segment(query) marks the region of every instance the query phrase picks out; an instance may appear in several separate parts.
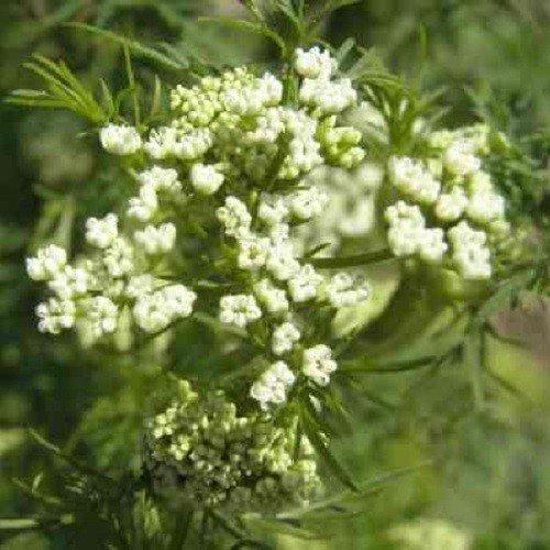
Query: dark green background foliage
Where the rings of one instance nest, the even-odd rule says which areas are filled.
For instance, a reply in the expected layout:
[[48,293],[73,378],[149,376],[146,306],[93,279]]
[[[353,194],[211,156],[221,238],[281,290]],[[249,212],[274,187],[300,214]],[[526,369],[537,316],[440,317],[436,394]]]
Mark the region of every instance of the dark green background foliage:
[[[362,513],[349,519],[325,520],[324,531],[334,535],[332,541],[300,541],[288,534],[276,537],[281,548],[393,548],[388,531],[401,523],[422,518],[442,518],[467,533],[476,549],[550,547],[550,431],[548,425],[549,306],[521,295],[515,311],[502,311],[494,321],[495,330],[509,335],[511,342],[488,338],[485,357],[493,376],[483,382],[481,406],[475,407],[469,370],[455,364],[390,374],[361,374],[356,381],[368,400],[348,405],[355,413],[349,432],[343,431],[333,446],[345,467],[365,483],[389,471],[424,464],[420,469],[378,485],[364,499]],[[39,297],[38,289],[27,281],[23,265],[25,251],[50,238],[79,247],[78,227],[87,215],[105,212],[117,199],[116,168],[100,153],[95,136],[87,134],[85,125],[70,113],[0,107],[0,147],[2,194],[0,207],[0,518],[28,517],[36,505],[13,478],[29,483],[41,472],[35,486],[57,486],[55,461],[28,436],[26,429],[32,426],[65,449],[117,478],[134,463],[145,398],[151,393],[156,371],[154,352],[139,358],[136,365],[130,358],[80,350],[72,337],[50,338],[36,332],[32,310]],[[350,35],[362,46],[375,48],[388,66],[428,92],[444,87],[445,123],[451,127],[475,121],[477,112],[520,140],[539,134],[535,152],[543,155],[550,117],[550,3],[545,0],[365,0],[334,13],[323,26],[323,38],[337,46]],[[273,46],[252,34],[196,21],[198,15],[234,15],[243,12],[233,0],[3,0],[0,5],[0,95],[37,84],[20,66],[34,51],[66,62],[92,88],[103,78],[115,89],[125,86],[119,46],[62,24],[69,21],[87,22],[150,43],[166,42],[173,52],[190,53],[218,65],[254,61],[269,63],[274,57]],[[1,548],[100,548],[104,542],[100,525],[91,521],[75,527],[55,529],[49,536],[10,529],[0,531]],[[215,368],[215,357],[201,357],[204,330],[191,328],[178,335],[177,361],[202,369]],[[145,62],[137,64],[140,79],[148,85],[153,81],[153,68]]]

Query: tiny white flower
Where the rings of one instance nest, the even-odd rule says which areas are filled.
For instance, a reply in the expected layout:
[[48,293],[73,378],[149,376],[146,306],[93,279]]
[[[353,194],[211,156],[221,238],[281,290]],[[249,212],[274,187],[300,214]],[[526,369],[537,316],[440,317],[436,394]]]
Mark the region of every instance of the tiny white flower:
[[196,191],[205,195],[213,195],[221,187],[224,181],[224,175],[217,170],[215,166],[211,165],[205,165],[200,163],[192,166],[190,173],[190,177],[191,183]]
[[318,216],[322,213],[329,199],[328,195],[317,187],[310,187],[312,188],[299,190],[291,194],[288,199],[288,206],[291,213],[300,220],[307,220],[313,217]]
[[281,81],[272,74],[266,73],[259,79],[258,79],[256,84],[259,91],[263,98],[263,104],[266,106],[274,106],[280,103],[283,97],[283,85]]
[[288,389],[294,384],[296,377],[284,361],[278,361],[271,365],[252,386],[250,392],[250,396],[259,402],[262,409],[267,410],[271,404],[280,405],[286,401]]
[[74,268],[70,266],[66,266],[63,270],[58,272],[48,283],[49,288],[62,300],[67,300],[84,294],[88,291],[89,279],[89,275],[84,269],[78,268]]
[[444,231],[440,228],[427,228],[422,231],[420,241],[419,239],[418,251],[419,257],[426,262],[436,264],[441,263],[444,255],[448,248],[448,246],[444,239]]
[[138,298],[132,310],[134,319],[139,327],[146,332],[153,333],[163,330],[176,320],[188,317],[191,315],[196,298],[196,294],[183,285],[178,284],[164,287],[155,291],[150,294],[143,295]]
[[228,196],[225,200],[224,206],[217,209],[216,213],[217,217],[224,226],[226,235],[236,237],[240,237],[248,235],[250,228],[252,217],[244,203],[234,196]]
[[274,144],[284,130],[285,126],[282,115],[282,109],[279,107],[270,107],[262,114],[257,117],[255,123],[255,128],[244,133],[242,141],[248,145],[263,145]]
[[392,182],[398,190],[407,195],[413,200],[420,203],[431,204],[437,200],[440,191],[441,185],[423,165],[419,161],[406,157],[391,157],[389,164],[389,174]]
[[462,221],[448,231],[448,237],[453,247],[452,259],[462,277],[467,280],[477,280],[490,279],[492,271],[490,260],[491,258],[490,249],[486,246],[487,238],[487,234],[483,231],[479,231],[472,228],[466,221]]
[[163,191],[173,193],[181,192],[181,184],[178,178],[178,174],[176,170],[172,168],[165,168],[158,166],[153,166],[152,168],[141,172],[136,176],[140,184],[144,187],[148,187],[152,190],[157,191]]
[[402,221],[406,221],[418,227],[424,227],[425,220],[421,210],[417,205],[410,205],[401,200],[396,203],[388,207],[385,211],[384,216],[387,222],[391,225],[396,225]]
[[104,296],[96,296],[86,300],[84,308],[84,323],[89,329],[93,338],[97,339],[107,334],[111,334],[116,330],[118,323],[118,308],[112,300]]
[[351,80],[346,78],[335,81],[328,81],[320,79],[304,79],[300,87],[299,94],[299,99],[301,103],[311,108],[315,109],[321,114],[334,114],[339,113],[352,106],[357,100],[357,92],[352,86]]
[[465,139],[460,139],[453,142],[447,149],[444,154],[444,163],[445,167],[451,174],[459,176],[467,176],[477,171],[481,168],[481,160],[476,156],[474,144],[470,141]]
[[268,238],[255,236],[257,235],[251,234],[238,240],[239,248],[239,252],[237,261],[240,268],[242,269],[254,271],[259,269],[265,265],[271,247],[271,243]]
[[142,142],[141,138],[136,129],[130,126],[110,124],[100,130],[100,139],[102,147],[111,154],[122,155],[129,155],[135,153],[141,148]]
[[330,380],[330,376],[337,368],[337,363],[332,358],[332,352],[330,348],[324,344],[320,344],[308,349],[304,350],[303,357],[302,371],[304,375],[310,378],[318,384],[324,386],[328,384]]
[[468,205],[466,209],[467,216],[472,220],[481,224],[487,224],[497,219],[505,217],[505,198],[492,191],[482,191],[474,192],[469,198]]
[[277,288],[269,279],[265,278],[254,285],[254,292],[259,302],[264,306],[268,313],[273,314],[277,314],[286,313],[289,308],[289,304],[285,290]]
[[155,184],[149,183],[145,183],[140,189],[138,197],[129,198],[129,207],[127,211],[129,217],[134,218],[140,221],[145,222],[149,221],[157,210],[158,208],[158,199]]
[[210,131],[206,128],[197,128],[191,132],[180,137],[175,144],[174,149],[174,153],[177,157],[187,161],[196,160],[200,158],[209,150],[212,145],[213,141]]
[[134,238],[137,244],[141,245],[147,254],[154,255],[165,253],[173,249],[176,237],[176,228],[174,224],[170,222],[157,226],[149,225],[142,230],[134,232]]
[[289,322],[285,322],[278,326],[277,326],[273,333],[272,344],[272,350],[275,355],[282,355],[292,350],[294,346],[301,338],[301,333],[293,323]]
[[306,263],[297,274],[290,279],[288,285],[290,294],[293,300],[298,303],[307,301],[316,297],[319,288],[323,280],[322,276],[316,272],[312,265]]
[[391,226],[387,234],[388,244],[393,254],[398,257],[405,257],[414,255],[418,252],[422,238],[424,234],[424,228],[419,227],[406,222],[393,226]]
[[318,47],[314,47],[306,51],[300,48],[296,49],[295,70],[301,76],[310,79],[315,79],[319,78],[325,80],[330,78],[332,72],[336,66],[336,62],[331,56],[328,50],[321,51]]
[[135,299],[150,293],[154,290],[161,281],[158,280],[153,276],[149,274],[141,274],[130,278],[126,287],[125,292],[128,297]]
[[486,232],[473,229],[466,221],[461,221],[460,223],[453,227],[448,232],[448,237],[454,247],[458,247],[470,245],[481,246],[485,245],[487,238]]
[[100,219],[93,217],[86,220],[86,239],[88,243],[99,248],[104,249],[111,245],[118,235],[118,218],[115,214],[111,213]]
[[122,277],[133,271],[134,267],[134,250],[130,243],[123,237],[117,237],[109,247],[104,251],[103,258],[103,263],[107,269],[108,273],[114,278]]
[[168,310],[172,317],[182,318],[190,316],[193,310],[193,306],[196,299],[196,293],[192,291],[182,284],[176,284],[165,287],[159,291],[163,294]]
[[444,193],[440,195],[435,206],[435,214],[441,221],[456,221],[461,217],[468,203],[468,199],[462,187],[456,186],[448,193]]
[[337,274],[332,277],[326,287],[327,299],[333,307],[337,308],[354,305],[366,299],[370,292],[368,284],[361,277],[355,277],[343,272]]
[[288,208],[283,198],[278,196],[273,196],[263,195],[258,210],[258,218],[264,222],[267,226],[272,227],[279,225],[285,220],[288,214]]
[[300,269],[300,263],[296,260],[293,246],[287,242],[283,241],[273,245],[270,250],[266,265],[267,270],[272,274],[274,278],[280,281],[285,281],[297,274]]
[[36,308],[36,314],[38,318],[38,328],[40,332],[55,334],[59,334],[62,330],[74,327],[76,316],[76,307],[73,301],[69,300],[60,300],[55,298],[51,298],[46,302],[40,303]]
[[27,272],[30,278],[36,281],[45,281],[52,278],[64,268],[67,262],[67,256],[66,251],[62,248],[52,244],[38,250],[36,257],[27,258],[26,265]]
[[453,254],[453,260],[459,272],[464,279],[469,280],[485,280],[491,277],[492,270],[490,260],[490,252],[488,248],[484,246],[468,245],[456,249]]
[[419,207],[410,205],[402,201],[398,201],[397,203],[387,208],[384,215],[389,224],[389,228],[387,236],[389,246],[395,256],[400,257],[405,257],[417,254],[425,225],[425,220]]
[[144,149],[148,155],[157,160],[164,159],[174,154],[176,141],[177,141],[177,133],[175,129],[170,127],[159,127],[161,128],[151,130],[148,140],[144,144]]
[[242,294],[240,295],[228,295],[221,298],[220,303],[220,309],[219,318],[222,323],[233,324],[239,327],[244,328],[250,323],[262,317],[262,313],[254,297],[255,296]]

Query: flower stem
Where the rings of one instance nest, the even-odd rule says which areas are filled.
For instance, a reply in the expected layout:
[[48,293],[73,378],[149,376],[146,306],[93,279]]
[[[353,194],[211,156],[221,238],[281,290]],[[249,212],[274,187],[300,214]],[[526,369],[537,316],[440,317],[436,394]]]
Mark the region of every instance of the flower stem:
[[387,261],[394,258],[394,257],[389,249],[384,248],[373,252],[349,256],[329,258],[313,258],[308,261],[315,267],[320,268],[337,268],[363,266]]

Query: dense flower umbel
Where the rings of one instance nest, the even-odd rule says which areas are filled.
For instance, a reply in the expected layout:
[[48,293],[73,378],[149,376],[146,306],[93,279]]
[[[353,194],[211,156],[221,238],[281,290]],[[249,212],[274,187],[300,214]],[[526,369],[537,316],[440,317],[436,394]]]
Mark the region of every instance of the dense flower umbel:
[[388,242],[391,250],[398,257],[416,258],[427,264],[439,265],[457,272],[464,280],[488,280],[492,275],[496,251],[508,234],[508,223],[505,219],[505,199],[497,192],[490,174],[484,170],[484,159],[490,152],[490,140],[489,129],[482,124],[453,131],[444,131],[428,134],[427,139],[431,153],[425,158],[391,157],[388,167],[389,180],[397,193],[399,199],[385,210],[385,219],[388,225]]
[[136,231],[131,239],[119,234],[117,217],[112,213],[102,219],[90,218],[87,222],[86,239],[90,246],[90,254],[79,261],[75,267],[66,264],[66,252],[52,244],[38,251],[37,256],[27,260],[27,267],[30,277],[36,280],[45,280],[55,297],[39,305],[36,310],[41,331],[56,334],[65,329],[76,327],[80,330],[85,340],[92,343],[116,331],[123,310],[130,310],[136,325],[146,332],[152,333],[164,329],[173,322],[191,315],[196,294],[181,284],[172,284],[151,274],[150,255],[162,256],[171,250],[175,241],[175,227],[171,224],[164,224],[157,227],[148,224],[143,231]]
[[[317,49],[296,52],[295,68],[300,84],[294,103],[283,103],[283,82],[270,72],[258,77],[246,68],[231,70],[218,77],[206,77],[190,89],[179,85],[171,93],[172,119],[142,135],[130,126],[110,124],[100,132],[101,143],[108,152],[126,157],[124,162],[131,165],[138,186],[135,195],[129,199],[124,216],[109,214],[102,219],[90,218],[86,223],[86,239],[91,252],[74,267],[67,265],[66,252],[54,247],[43,249],[27,264],[32,278],[47,281],[56,298],[39,307],[40,330],[55,333],[74,326],[86,328],[93,341],[116,332],[120,320],[131,315],[136,329],[149,333],[161,332],[205,304],[206,313],[246,333],[255,344],[264,346],[267,370],[251,383],[250,395],[263,408],[283,405],[293,384],[325,385],[337,366],[334,361],[305,365],[306,349],[322,348],[327,358],[332,351],[317,333],[327,334],[326,328],[307,322],[320,311],[329,311],[360,302],[367,297],[368,287],[365,282],[342,274],[326,278],[302,258],[304,251],[295,245],[301,227],[309,225],[326,210],[329,194],[306,176],[326,166],[350,174],[365,158],[360,132],[342,123],[346,111],[358,106],[358,97],[349,80],[336,77],[337,65],[328,52]],[[182,272],[181,253],[191,241],[200,251],[184,261],[190,267]],[[212,290],[217,284],[199,287],[202,278],[215,279],[226,291]],[[200,276],[194,266],[205,262]]]
[[276,511],[286,506],[305,506],[322,491],[312,448],[304,436],[296,447],[297,432],[294,427],[276,427],[263,415],[238,416],[236,406],[227,400],[221,390],[202,397],[192,391],[188,383],[181,381],[180,386],[180,397],[148,423],[145,449],[145,463],[152,474],[156,489],[161,492],[175,491],[174,495],[196,506],[221,507],[239,512],[252,511]]

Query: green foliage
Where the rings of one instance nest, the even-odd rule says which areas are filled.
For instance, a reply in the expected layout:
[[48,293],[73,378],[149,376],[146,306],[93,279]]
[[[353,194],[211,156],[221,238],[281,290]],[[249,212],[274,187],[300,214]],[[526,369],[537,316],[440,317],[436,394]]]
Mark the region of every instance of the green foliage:
[[47,86],[47,90],[16,90],[6,101],[12,104],[29,107],[54,108],[61,108],[74,112],[83,118],[88,119],[94,124],[100,124],[108,119],[107,114],[103,112],[102,108],[94,99],[92,95],[80,82],[61,60],[57,64],[40,55],[33,55],[33,61],[25,64],[26,68],[40,77]]
[[[359,342],[343,350],[338,392],[321,418],[309,400],[304,402],[303,422],[336,484],[350,487],[306,510],[290,510],[275,518],[244,517],[243,524],[213,513],[200,518],[182,510],[174,526],[172,511],[160,510],[146,496],[137,470],[131,480],[119,477],[130,460],[145,412],[144,405],[154,377],[150,367],[157,359],[156,342],[145,342],[135,362],[108,349],[84,359],[71,340],[54,344],[33,334],[31,308],[35,292],[23,280],[21,265],[25,244],[74,240],[72,228],[77,219],[114,200],[108,184],[90,187],[88,182],[110,169],[86,142],[81,145],[93,160],[93,172],[41,186],[48,199],[33,239],[28,238],[36,207],[31,208],[30,189],[38,174],[22,156],[25,174],[9,167],[14,184],[7,189],[9,209],[22,194],[26,202],[16,226],[2,225],[1,272],[6,288],[0,292],[2,377],[5,382],[0,411],[11,427],[37,423],[68,451],[40,442],[57,457],[53,463],[26,441],[5,452],[9,474],[31,480],[38,470],[46,472],[20,492],[3,482],[0,487],[5,535],[40,527],[57,546],[68,547],[78,541],[123,548],[230,547],[265,547],[264,538],[279,546],[285,537],[322,545],[322,535],[331,534],[333,546],[382,547],[387,528],[412,517],[444,517],[470,530],[479,545],[490,547],[543,547],[549,541],[546,464],[550,438],[541,420],[548,413],[532,388],[545,387],[547,376],[529,350],[517,351],[516,339],[494,327],[497,312],[519,307],[525,290],[549,293],[547,189],[545,166],[550,142],[544,130],[533,136],[527,134],[549,120],[545,90],[549,70],[543,56],[548,21],[544,4],[503,8],[492,2],[365,2],[353,8],[353,2],[258,2],[243,0],[252,20],[237,22],[217,18],[210,37],[217,52],[228,47],[224,40],[227,24],[236,27],[244,50],[265,62],[274,52],[287,61],[295,45],[318,42],[317,31],[336,43],[355,29],[357,43],[376,47],[376,52],[346,40],[336,52],[347,76],[359,83],[372,102],[385,109],[397,153],[406,153],[415,117],[429,113],[457,125],[470,118],[472,97],[479,116],[516,137],[500,169],[499,185],[509,198],[515,216],[535,225],[539,237],[519,272],[508,273],[493,295],[471,311],[444,311],[440,327],[427,327],[423,320],[434,317],[432,306],[414,292],[412,329],[383,317],[371,326],[358,328]],[[163,83],[198,74],[222,54],[201,57],[195,46],[179,36],[158,50],[132,38],[149,31],[149,22],[120,14],[138,12],[138,5],[123,9],[118,2],[98,2],[89,21],[58,32],[76,35],[75,29],[99,38],[101,54],[88,64],[89,47],[74,49],[80,75],[43,56],[34,56],[27,67],[44,81],[45,90],[19,90],[7,103],[69,110],[97,125],[130,111],[148,123],[162,111]],[[208,356],[219,328],[213,319],[203,318],[192,331],[179,331],[171,362],[192,370],[192,376],[208,378],[229,359]],[[42,19],[23,22],[44,53],[55,60],[73,43],[50,36],[57,23],[81,16],[79,2],[60,2]],[[432,108],[438,97],[424,98],[419,88],[409,91],[382,66],[380,56],[415,76],[422,72],[422,87],[448,86],[445,100],[456,108],[448,113]],[[146,2],[162,23],[157,33],[166,34],[166,25],[187,31],[187,15],[176,2]],[[383,251],[328,259],[318,251],[311,261],[320,267],[365,266],[383,259]],[[114,68],[121,50],[133,58],[134,82]],[[418,67],[418,19],[426,20],[425,63]],[[65,142],[40,159],[41,166],[52,166],[69,145]],[[19,535],[5,545],[47,546],[43,539]],[[138,90],[144,74],[153,91],[151,104],[145,105]],[[338,440],[328,448],[318,432],[331,430]],[[2,64],[20,64],[22,50],[14,50]],[[350,437],[345,422],[366,428],[357,438]],[[20,126],[2,112],[9,122],[5,134],[20,132]],[[132,369],[134,385],[120,391],[130,380],[119,372]],[[120,35],[100,28],[119,21]],[[15,34],[9,21],[2,42]],[[95,94],[83,82],[101,82]],[[266,38],[263,50],[251,34]],[[14,87],[5,70],[4,87]],[[86,386],[91,395],[83,399],[81,387]],[[472,91],[469,99],[461,90],[467,85]],[[497,100],[485,82],[498,89]],[[23,153],[10,143],[11,155]],[[398,107],[405,97],[409,102],[401,112]],[[395,332],[384,347],[380,340]],[[350,5],[338,15],[332,9]],[[110,42],[116,46],[116,55],[110,55]],[[110,473],[107,481],[95,469]],[[543,161],[533,165],[532,155]]]

